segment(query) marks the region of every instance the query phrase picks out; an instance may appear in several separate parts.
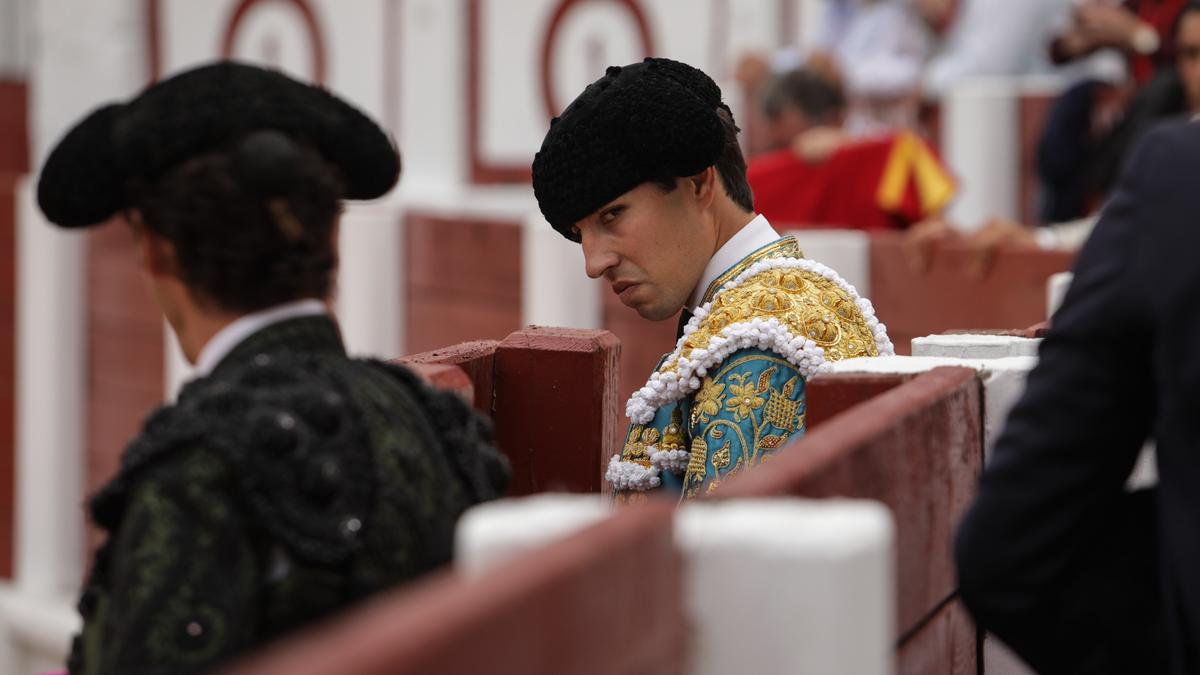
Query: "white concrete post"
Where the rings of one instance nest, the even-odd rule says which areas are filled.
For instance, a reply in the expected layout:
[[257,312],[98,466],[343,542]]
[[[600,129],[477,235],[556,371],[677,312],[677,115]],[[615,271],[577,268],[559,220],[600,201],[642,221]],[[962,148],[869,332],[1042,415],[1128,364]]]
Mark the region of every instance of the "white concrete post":
[[1019,119],[1018,114],[1018,89],[1010,79],[988,79],[967,80],[953,87],[943,100],[942,146],[947,164],[958,182],[960,193],[949,209],[950,220],[966,230],[978,229],[991,217],[1017,218],[1018,214]]
[[403,355],[404,283],[406,270],[404,265],[402,220],[398,208],[386,202],[349,206],[342,217],[339,238],[339,266],[336,309],[343,336],[351,353],[393,358]]
[[[19,188],[16,218],[16,491],[15,584],[0,584],[0,660],[1,672],[18,672],[31,665],[63,662],[71,633],[79,622],[73,606],[84,568],[83,494],[87,421],[87,325],[85,309],[86,239],[82,233],[68,233],[46,224],[35,203],[33,179]],[[143,4],[137,0],[95,0],[84,4],[70,0],[41,0],[29,4],[27,31],[33,48],[29,68],[32,165],[39,168],[48,150],[69,125],[103,101],[127,96],[146,82]]]
[[32,182],[25,182],[19,191],[17,264],[18,290],[17,306],[16,467],[16,580],[23,590],[46,596],[72,592],[83,575],[83,517],[80,504],[83,496],[88,386],[86,368],[87,328],[83,290],[85,278],[85,236],[52,228],[43,219],[34,202]]
[[[676,516],[675,541],[685,559],[685,615],[692,634],[689,672],[693,675],[746,672],[762,675],[847,673],[881,675],[892,672],[895,604],[893,523],[888,509],[877,503],[864,501],[771,499],[685,505]],[[530,498],[495,502],[469,510],[458,524],[455,567],[468,575],[479,575],[515,556],[569,535],[609,515],[612,510],[595,496],[544,495]]]
[[750,672],[762,675],[849,673],[879,675],[893,672],[895,595],[893,525],[890,512],[881,504],[866,501],[773,499],[690,504],[678,511],[675,540],[686,558],[685,607],[692,629],[691,675]]
[[460,519],[456,529],[454,565],[457,571],[470,576],[478,576],[520,554],[543,546],[581,530],[613,514],[612,506],[597,495],[576,495],[547,493],[528,497],[498,500],[471,508]]
[[566,239],[550,227],[539,213],[535,212],[525,218],[522,228],[522,324],[578,328],[600,328],[602,324],[602,293],[610,292],[602,282],[587,278],[581,246]]
[[805,257],[824,264],[833,269],[865,297],[870,296],[870,237],[865,231],[834,229],[825,230],[800,230],[781,232],[795,237]]
[[1047,280],[1047,319],[1051,318],[1061,305],[1070,286],[1073,280],[1073,272],[1061,272],[1053,275]]

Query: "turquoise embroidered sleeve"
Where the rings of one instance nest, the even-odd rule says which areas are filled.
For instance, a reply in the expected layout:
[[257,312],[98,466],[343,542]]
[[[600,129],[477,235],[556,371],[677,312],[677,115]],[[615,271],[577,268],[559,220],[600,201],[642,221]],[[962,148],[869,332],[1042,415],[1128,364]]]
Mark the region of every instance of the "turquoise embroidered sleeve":
[[686,427],[692,440],[690,459],[682,486],[683,498],[688,499],[711,492],[724,480],[749,469],[767,459],[794,437],[803,433],[805,426],[805,382],[797,369],[781,357],[771,352],[755,349],[737,351],[709,373],[691,401]]
[[[683,419],[683,406],[677,403],[660,408],[652,421],[646,424],[634,424],[629,427],[620,459],[624,461],[638,464],[648,469],[652,466],[651,456],[658,452],[677,453],[686,453],[689,445],[686,436],[686,429]],[[634,503],[642,500],[646,492],[668,492],[678,494],[680,485],[679,478],[669,468],[659,466],[659,482],[658,487],[647,491],[627,490],[617,490],[615,494],[618,503]]]

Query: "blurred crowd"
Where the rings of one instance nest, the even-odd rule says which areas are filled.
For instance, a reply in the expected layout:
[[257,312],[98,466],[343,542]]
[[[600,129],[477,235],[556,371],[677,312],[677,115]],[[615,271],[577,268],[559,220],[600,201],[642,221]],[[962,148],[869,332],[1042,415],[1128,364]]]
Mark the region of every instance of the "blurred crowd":
[[[1168,119],[1200,113],[1200,1],[1187,0],[830,0],[823,24],[810,48],[743,54],[736,70],[741,84],[760,101],[750,174],[761,211],[774,221],[799,227],[907,230],[916,250],[973,229],[970,242],[986,253],[1005,243],[1074,248],[1087,236],[1092,216],[1103,204],[1133,144],[1154,125]],[[959,187],[937,155],[940,102],[948,91],[969,79],[1050,74],[1060,91],[1045,117],[1036,146],[1037,193],[1036,222],[1022,224],[999,218],[965,228],[946,222],[943,211]],[[831,201],[854,200],[857,208],[830,208]]]

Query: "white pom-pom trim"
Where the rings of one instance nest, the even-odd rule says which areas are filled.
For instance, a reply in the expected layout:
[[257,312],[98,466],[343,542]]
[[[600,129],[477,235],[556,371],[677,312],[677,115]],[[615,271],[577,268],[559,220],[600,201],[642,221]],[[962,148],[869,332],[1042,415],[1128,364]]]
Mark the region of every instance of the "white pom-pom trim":
[[[802,258],[768,258],[753,264],[728,283],[720,288],[714,296],[714,301],[719,294],[741,285],[750,279],[764,272],[775,269],[801,269],[821,276],[832,282],[848,294],[860,309],[868,326],[875,337],[877,350],[880,356],[894,356],[894,347],[886,333],[886,328],[876,317],[873,306],[869,299],[862,297],[854,287],[829,267],[814,260]],[[692,326],[692,331],[696,330],[702,320],[711,310],[712,301],[696,310],[688,326]]]
[[645,424],[651,421],[657,408],[681,399],[699,388],[701,378],[735,352],[742,349],[756,348],[779,354],[798,369],[805,380],[825,367],[824,350],[808,339],[795,335],[777,319],[754,318],[750,321],[731,324],[710,339],[707,348],[694,350],[686,356],[682,356],[684,342],[710,313],[713,301],[721,294],[740,285],[753,277],[773,269],[800,269],[822,276],[837,285],[855,301],[875,339],[878,354],[882,356],[895,355],[894,347],[886,332],[886,326],[878,321],[869,300],[860,296],[855,288],[827,266],[809,259],[773,258],[760,261],[752,265],[720,289],[711,301],[698,308],[687,325],[673,352],[662,363],[676,363],[676,370],[672,372],[655,371],[648,382],[629,399],[626,408],[627,417],[635,424]]
[[619,455],[612,455],[605,477],[615,491],[644,491],[658,487],[661,483],[659,476],[659,469],[653,466],[648,468],[635,462],[621,460]]
[[711,369],[725,360],[733,353],[743,349],[756,348],[777,353],[796,367],[805,380],[815,374],[824,362],[824,351],[812,341],[794,335],[777,319],[756,318],[748,322],[742,322],[729,325],[710,341],[708,348],[692,352],[689,357],[679,359],[676,372],[654,372],[649,382],[632,396],[627,404],[626,413],[630,420],[637,424],[645,424],[651,421],[656,410],[666,404],[678,400],[700,388],[699,372]]
[[673,450],[665,451],[652,446],[646,448],[652,466],[656,467],[663,471],[667,471],[676,474],[681,474],[685,472],[689,463],[690,453],[685,450]]

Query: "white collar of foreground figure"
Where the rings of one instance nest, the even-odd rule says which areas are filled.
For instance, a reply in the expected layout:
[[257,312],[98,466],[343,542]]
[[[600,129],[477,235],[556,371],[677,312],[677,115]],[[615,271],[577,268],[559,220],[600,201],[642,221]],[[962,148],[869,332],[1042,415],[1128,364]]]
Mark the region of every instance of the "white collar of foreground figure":
[[204,377],[211,373],[218,363],[245,339],[270,325],[291,319],[309,316],[328,315],[328,309],[325,303],[315,299],[305,299],[278,305],[242,316],[224,327],[205,344],[197,358],[193,375],[197,377]]
[[781,238],[763,215],[759,214],[729,239],[712,257],[706,266],[698,284],[693,291],[687,305],[688,310],[694,312],[702,303],[708,287],[727,270],[759,249]]

